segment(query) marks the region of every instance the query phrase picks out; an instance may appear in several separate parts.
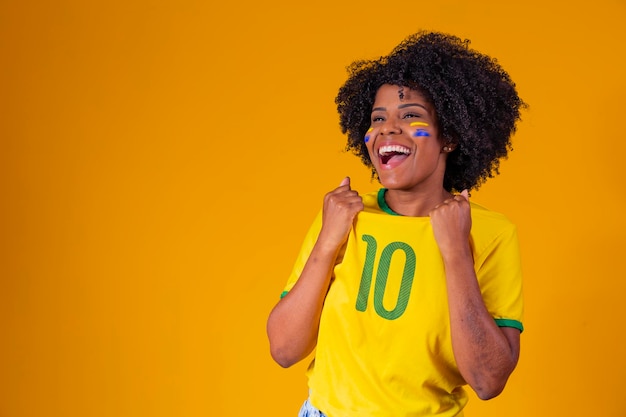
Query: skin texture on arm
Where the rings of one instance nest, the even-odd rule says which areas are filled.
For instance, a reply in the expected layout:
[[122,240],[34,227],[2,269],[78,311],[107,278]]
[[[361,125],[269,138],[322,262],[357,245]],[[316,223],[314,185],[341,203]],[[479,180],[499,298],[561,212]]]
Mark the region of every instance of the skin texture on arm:
[[345,243],[355,217],[363,208],[362,199],[355,190],[351,190],[349,178],[345,178],[338,188],[325,195],[321,231],[299,279],[289,293],[277,303],[270,314],[267,324],[267,332],[270,343],[270,351],[274,360],[283,367],[288,367],[305,358],[316,347],[319,323],[325,297],[329,287],[333,270],[339,251]]
[[470,208],[467,191],[446,200],[431,211],[430,215],[435,237],[443,257],[446,274],[453,351],[461,374],[481,399],[485,400],[497,396],[503,389],[508,378],[518,362],[520,347],[520,331],[513,328],[499,328],[488,312],[483,301],[474,268],[469,239],[471,224]]

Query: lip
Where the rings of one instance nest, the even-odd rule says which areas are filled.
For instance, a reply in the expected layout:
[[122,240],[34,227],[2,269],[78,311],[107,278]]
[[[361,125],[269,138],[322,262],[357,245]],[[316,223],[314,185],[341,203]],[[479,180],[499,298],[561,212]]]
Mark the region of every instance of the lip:
[[[375,154],[380,169],[387,170],[393,169],[400,165],[410,157],[414,153],[411,147],[395,141],[384,141],[376,145]],[[384,153],[393,153],[393,156],[381,156],[381,151]]]

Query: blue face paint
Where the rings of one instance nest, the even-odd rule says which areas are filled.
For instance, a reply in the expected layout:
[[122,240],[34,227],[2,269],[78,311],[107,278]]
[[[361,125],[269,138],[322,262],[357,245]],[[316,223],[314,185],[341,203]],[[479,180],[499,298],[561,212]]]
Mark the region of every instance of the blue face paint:
[[372,132],[373,130],[373,128],[369,128],[367,132],[365,133],[368,133],[364,138],[364,142],[367,143],[370,139],[369,133]]
[[429,137],[430,135],[427,131],[422,129],[418,129],[415,133],[414,136],[419,137]]

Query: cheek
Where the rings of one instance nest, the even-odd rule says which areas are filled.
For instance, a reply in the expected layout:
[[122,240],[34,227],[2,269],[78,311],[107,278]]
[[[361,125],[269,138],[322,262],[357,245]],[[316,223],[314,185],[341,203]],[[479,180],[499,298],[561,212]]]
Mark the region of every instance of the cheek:
[[414,122],[409,125],[413,128],[415,128],[415,130],[412,135],[412,136],[417,137],[430,137],[431,135],[428,131],[429,124],[424,122]]
[[364,142],[367,144],[370,140],[373,130],[374,129],[370,127],[367,131],[365,136],[364,138]]
[[371,141],[370,143],[366,143],[365,146],[367,150],[368,155],[369,155],[371,161],[373,155],[372,154],[373,150],[371,145]]
[[371,161],[373,158],[373,146],[375,135],[371,135],[369,139],[368,140],[364,140],[364,144],[370,159]]

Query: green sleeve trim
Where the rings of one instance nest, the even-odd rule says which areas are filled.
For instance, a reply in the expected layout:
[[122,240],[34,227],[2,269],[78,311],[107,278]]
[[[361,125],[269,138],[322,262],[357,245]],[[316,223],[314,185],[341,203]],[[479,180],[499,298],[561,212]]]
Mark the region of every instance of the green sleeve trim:
[[[496,323],[499,327],[510,327],[515,328],[523,332],[524,330],[522,323],[516,320],[506,319],[494,319]],[[281,299],[285,297],[288,293],[288,291],[283,291],[280,296]]]
[[500,327],[512,327],[517,329],[521,332],[525,331],[524,330],[522,323],[516,320],[506,319],[495,319],[496,324]]
[[380,188],[378,192],[377,197],[377,201],[380,208],[386,213],[392,215],[399,216],[401,215],[395,212],[390,208],[386,202],[384,197],[387,190],[386,188]]

